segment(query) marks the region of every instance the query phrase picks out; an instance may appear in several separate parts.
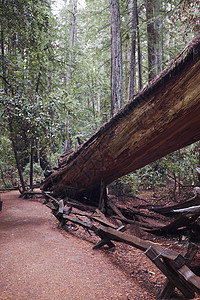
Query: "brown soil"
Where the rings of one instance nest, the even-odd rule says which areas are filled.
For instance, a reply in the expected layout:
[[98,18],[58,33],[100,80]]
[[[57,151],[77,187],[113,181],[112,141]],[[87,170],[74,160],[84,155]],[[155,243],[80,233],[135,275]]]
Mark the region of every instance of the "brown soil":
[[[1,194],[1,199],[3,202],[3,207],[0,213],[0,266],[0,300],[8,299],[23,300],[32,299],[49,300],[58,299],[62,300],[103,299],[155,299],[158,290],[166,279],[147,257],[139,250],[124,244],[116,243],[116,247],[112,250],[92,250],[92,246],[98,241],[97,237],[93,235],[91,236],[82,229],[76,231],[72,228],[69,233],[58,228],[58,222],[47,207],[41,204],[41,200],[26,200],[18,197],[19,193],[15,191],[7,193]],[[182,250],[184,245],[178,247]],[[137,235],[143,235],[139,231]],[[174,239],[173,245],[177,244]],[[152,239],[157,240],[153,235]]]

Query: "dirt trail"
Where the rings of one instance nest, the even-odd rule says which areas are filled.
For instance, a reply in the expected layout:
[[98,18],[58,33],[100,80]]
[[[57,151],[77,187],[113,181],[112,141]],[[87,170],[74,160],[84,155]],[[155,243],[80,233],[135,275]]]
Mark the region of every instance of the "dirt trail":
[[8,299],[19,300],[34,300],[38,299],[43,300],[56,300],[113,299],[150,299],[144,292],[141,287],[112,263],[106,253],[100,250],[93,251],[90,243],[68,234],[66,238],[55,226],[55,219],[48,208],[44,206],[39,202],[32,200],[27,200],[18,198],[18,192],[17,191],[1,194],[1,200],[3,200],[3,208],[0,214],[0,300]]

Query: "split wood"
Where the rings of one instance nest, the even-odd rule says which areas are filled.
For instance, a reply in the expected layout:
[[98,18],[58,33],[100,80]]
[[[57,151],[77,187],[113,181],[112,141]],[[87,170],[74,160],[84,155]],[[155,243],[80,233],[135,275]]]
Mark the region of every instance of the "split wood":
[[[90,220],[90,223],[81,220],[76,217],[73,217],[69,215],[72,211],[72,206],[67,210],[65,209],[63,200],[59,201],[49,194],[45,196],[49,199],[46,204],[51,208],[54,214],[61,223],[62,226],[66,225],[66,222],[71,222],[81,226],[89,231],[93,231],[101,240],[92,248],[95,249],[100,248],[106,244],[110,248],[115,246],[112,241],[123,242],[143,251],[148,258],[156,265],[167,278],[157,297],[165,299],[170,297],[176,287],[183,294],[185,298],[194,298],[195,292],[200,294],[200,277],[196,276],[189,268],[190,263],[194,257],[197,251],[197,245],[190,246],[188,253],[184,256],[176,252],[163,247],[150,241],[143,240],[135,236],[124,233],[125,225],[116,229],[106,218],[98,209],[95,214],[84,213],[75,211],[74,215],[81,215],[86,217]],[[102,225],[96,226],[91,223],[91,219]],[[116,211],[118,215],[122,218],[123,215]]]

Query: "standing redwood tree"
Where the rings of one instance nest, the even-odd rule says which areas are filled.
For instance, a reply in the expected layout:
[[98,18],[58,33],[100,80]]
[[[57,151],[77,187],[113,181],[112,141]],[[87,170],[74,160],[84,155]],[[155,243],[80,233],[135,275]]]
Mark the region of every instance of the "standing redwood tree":
[[161,13],[161,0],[157,0],[155,4],[155,14],[154,12],[155,18],[155,27],[156,45],[155,47],[156,55],[157,73],[160,73],[162,70],[162,61],[163,43],[163,37],[162,33],[163,29],[163,16]]
[[137,4],[137,0],[133,0],[136,2],[136,13],[137,29],[137,35],[138,51],[138,81],[139,89],[141,89],[143,84],[142,81],[142,61],[141,46],[140,37],[139,22],[138,13]]
[[122,107],[123,103],[123,82],[122,61],[122,49],[121,36],[120,21],[120,17],[119,0],[110,0],[110,9],[111,31],[111,117],[115,113]]
[[72,8],[71,15],[72,13],[71,17],[70,34],[69,42],[70,44],[69,62],[70,66],[69,67],[68,77],[67,80],[69,85],[72,77],[72,67],[73,57],[73,51],[75,38],[76,24],[77,5],[77,0],[73,0],[72,3],[73,7]]
[[136,78],[135,80],[136,70],[136,38],[137,20],[137,0],[133,0],[133,2],[132,27],[133,32],[132,33],[132,42],[131,55],[130,72],[129,90],[129,99],[133,99],[132,98],[135,92],[135,86]]
[[162,17],[160,13],[161,11],[161,0],[147,0],[146,3],[146,12],[147,28],[147,32],[148,54],[148,67],[149,81],[156,77],[159,72],[161,72],[162,68]]
[[156,37],[154,21],[154,0],[147,0],[146,3],[146,12],[147,28],[147,32],[148,52],[148,78],[150,82],[157,74],[156,69]]

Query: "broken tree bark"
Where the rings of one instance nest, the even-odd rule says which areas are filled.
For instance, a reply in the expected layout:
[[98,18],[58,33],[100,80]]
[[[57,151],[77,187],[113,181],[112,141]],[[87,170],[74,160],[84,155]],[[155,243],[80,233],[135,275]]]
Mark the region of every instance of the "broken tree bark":
[[176,150],[195,142],[200,139],[200,120],[199,116],[200,102],[200,35],[198,35],[186,48],[182,53],[175,58],[166,69],[162,72],[146,87],[139,92],[132,101],[124,107],[124,109],[117,114],[75,152],[61,165],[59,170],[54,171],[44,182],[40,188],[44,190],[51,190],[56,194],[62,196],[68,195],[72,189],[76,195],[89,195],[91,191],[99,190],[102,180],[106,186],[116,179],[130,172],[140,168]]

